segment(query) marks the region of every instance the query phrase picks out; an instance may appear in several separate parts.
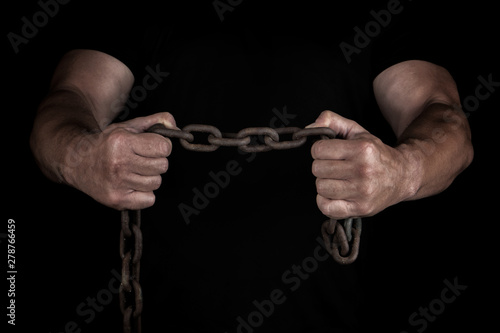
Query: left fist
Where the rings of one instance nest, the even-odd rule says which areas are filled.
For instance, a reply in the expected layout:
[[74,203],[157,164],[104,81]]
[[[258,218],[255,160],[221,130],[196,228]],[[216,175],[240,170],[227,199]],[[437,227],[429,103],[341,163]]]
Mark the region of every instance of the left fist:
[[331,218],[338,219],[344,219],[350,217],[364,217],[374,215],[387,207],[404,200],[411,191],[411,165],[404,157],[401,151],[386,145],[379,139],[355,122],[330,111],[324,111],[310,127],[328,127],[334,130],[341,139],[325,140],[318,141],[311,147],[311,153],[314,160],[312,166],[312,173],[316,177],[317,199],[317,204],[322,213]]

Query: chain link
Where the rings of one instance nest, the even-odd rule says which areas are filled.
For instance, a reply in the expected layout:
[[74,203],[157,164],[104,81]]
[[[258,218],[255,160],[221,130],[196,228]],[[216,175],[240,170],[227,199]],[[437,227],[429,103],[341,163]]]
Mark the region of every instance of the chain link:
[[[322,234],[326,249],[334,259],[337,262],[343,265],[350,264],[356,260],[359,253],[360,238],[362,227],[362,222],[361,218],[356,218],[354,227],[352,227],[353,218],[344,219],[344,226],[336,220],[332,219],[325,221],[322,226]],[[354,231],[354,238],[351,250],[349,244],[349,243]]]
[[[235,146],[245,152],[263,152],[273,150],[280,150],[296,148],[302,146],[307,141],[307,137],[312,136],[319,136],[323,139],[331,139],[335,138],[336,134],[331,128],[313,128],[301,129],[297,127],[270,128],[268,127],[252,127],[243,129],[236,133],[223,133],[216,127],[209,125],[194,124],[188,125],[181,130],[167,128],[161,124],[155,124],[146,131],[158,134],[171,138],[178,138],[182,146],[186,149],[199,152],[211,152],[216,150],[222,146]],[[195,137],[192,133],[208,133],[207,143],[195,143]],[[292,135],[292,140],[280,140],[283,135]],[[261,143],[258,142],[259,136]]]
[[140,274],[140,261],[142,254],[142,233],[140,227],[141,225],[140,210],[130,212],[126,210],[121,213],[121,218],[122,226],[120,236],[120,255],[122,259],[122,279],[119,291],[120,309],[123,315],[123,333],[141,333],[142,296],[142,289],[139,282]]

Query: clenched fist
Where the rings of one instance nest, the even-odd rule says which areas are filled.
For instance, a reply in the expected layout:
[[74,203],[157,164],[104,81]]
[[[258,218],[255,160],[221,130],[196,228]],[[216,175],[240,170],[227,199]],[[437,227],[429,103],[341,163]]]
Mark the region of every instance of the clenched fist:
[[371,216],[394,204],[406,199],[413,190],[411,187],[414,167],[398,149],[386,145],[379,139],[355,122],[330,111],[324,111],[310,127],[328,127],[336,131],[342,140],[321,140],[316,142],[311,149],[313,159],[312,172],[316,178],[317,198],[317,204],[322,213],[331,218],[340,219],[351,217],[358,217]]
[[107,206],[117,209],[140,209],[152,206],[155,201],[154,190],[158,189],[161,183],[161,175],[167,171],[168,167],[167,157],[170,155],[172,146],[170,140],[159,135],[143,132],[153,124],[161,123],[170,128],[175,128],[175,121],[170,113],[158,113],[150,116],[132,119],[124,122],[112,124],[99,133],[86,133],[77,138],[68,148],[64,165],[65,180],[71,185],[86,193],[99,202]]

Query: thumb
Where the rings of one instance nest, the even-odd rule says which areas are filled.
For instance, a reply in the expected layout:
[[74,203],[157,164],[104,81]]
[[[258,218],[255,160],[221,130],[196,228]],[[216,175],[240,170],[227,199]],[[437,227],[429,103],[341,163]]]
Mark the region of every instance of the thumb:
[[153,125],[158,123],[162,124],[166,127],[172,129],[178,129],[173,115],[168,112],[162,112],[158,113],[143,117],[139,117],[128,120],[122,123],[122,124],[135,131],[140,133],[145,131]]
[[338,114],[328,110],[324,110],[320,115],[315,122],[307,126],[306,128],[325,127],[331,128],[333,130],[341,137],[345,139],[352,139],[356,135],[363,133],[367,133],[368,131],[354,121],[347,118],[343,117]]

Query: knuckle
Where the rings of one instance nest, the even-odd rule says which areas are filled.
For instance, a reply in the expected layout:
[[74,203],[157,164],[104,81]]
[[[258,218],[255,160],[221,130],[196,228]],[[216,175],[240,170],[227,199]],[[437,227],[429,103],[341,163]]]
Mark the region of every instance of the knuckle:
[[334,175],[331,170],[331,168],[328,161],[322,160],[314,160],[312,164],[312,174],[318,178],[323,178],[327,179]]
[[359,146],[360,154],[365,157],[374,155],[375,149],[376,149],[375,144],[372,140],[366,140],[366,139],[360,141]]
[[367,134],[365,134],[365,136],[362,135],[358,142],[358,152],[361,157],[366,159],[367,158],[371,158],[378,154],[379,148],[381,141],[377,138]]
[[110,145],[114,148],[120,148],[127,144],[129,137],[130,133],[126,130],[122,128],[117,128],[110,133],[109,134],[108,139],[110,143]]
[[324,151],[325,147],[326,140],[318,140],[312,145],[311,150],[311,154],[314,160],[321,156],[323,151]]
[[312,173],[313,175],[317,177],[320,169],[319,162],[316,160],[314,160],[312,164],[312,169],[311,167]]
[[126,208],[122,199],[122,196],[117,193],[118,192],[113,191],[109,191],[106,196],[104,203],[106,205],[110,207],[118,210],[122,210]]
[[169,112],[159,112],[159,115],[166,120],[170,121],[174,121],[174,119],[173,115]]
[[336,114],[333,111],[329,110],[325,110],[321,112],[318,118],[319,121],[326,126],[331,123],[332,120]]
[[320,205],[319,208],[322,214],[328,217],[332,217],[331,216],[329,212],[328,206],[326,205]]
[[325,194],[325,192],[328,186],[326,181],[324,179],[318,178],[316,180],[316,185],[317,193],[320,194]]
[[127,163],[125,161],[127,154],[124,152],[129,149],[130,143],[130,137],[131,133],[123,129],[118,128],[109,134],[107,150],[105,162],[103,163],[108,173],[112,177],[116,177],[122,175],[126,168]]
[[368,177],[371,171],[370,172],[370,167],[368,164],[364,163],[357,165],[357,170],[360,177],[363,179]]
[[328,201],[320,195],[318,193],[317,198],[317,205],[320,210],[322,213],[323,214],[327,216],[330,216],[329,211],[330,210],[329,208]]
[[168,112],[159,112],[150,116],[157,121],[155,122],[161,123],[167,127],[170,128],[175,128],[176,126],[176,122],[172,114]]
[[376,177],[377,173],[377,169],[373,162],[370,160],[366,160],[360,162],[357,167],[358,174],[362,181],[363,182],[368,182],[372,180]]
[[139,207],[139,209],[149,208],[149,207],[153,206],[156,200],[156,197],[153,192],[149,192],[143,199],[138,207]]
[[111,180],[114,184],[117,180],[121,179],[121,176],[124,172],[124,164],[121,159],[117,156],[112,156],[108,159],[107,163],[106,172]]
[[163,159],[162,158],[162,163],[159,167],[160,169],[160,173],[162,174],[167,172],[169,167],[169,162],[167,158]]
[[170,155],[172,148],[172,144],[171,140],[162,136],[158,135],[153,135],[148,138],[150,147],[149,148],[155,151],[155,155],[167,157]]
[[127,143],[128,139],[126,134],[121,132],[111,134],[108,140],[108,144],[106,148],[108,159],[108,163],[113,166],[117,166],[117,165],[121,164],[121,158],[124,154],[125,149],[127,149]]
[[338,219],[342,219],[346,218],[350,216],[349,209],[348,205],[336,205],[334,201],[325,198],[318,194],[317,197],[317,205],[322,214],[330,218]]
[[370,182],[361,182],[358,186],[358,191],[362,197],[367,198],[368,198],[372,197],[375,192],[375,186]]
[[169,122],[173,125],[175,126],[176,124],[175,120],[173,116],[170,112],[165,112],[165,116],[168,122]]
[[172,144],[170,140],[171,139],[161,137],[161,141],[159,142],[159,146],[158,148],[162,155],[165,156],[169,156],[171,152],[172,148]]
[[151,186],[152,190],[156,190],[159,189],[162,183],[162,179],[161,176],[156,176],[152,178],[151,182]]

